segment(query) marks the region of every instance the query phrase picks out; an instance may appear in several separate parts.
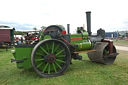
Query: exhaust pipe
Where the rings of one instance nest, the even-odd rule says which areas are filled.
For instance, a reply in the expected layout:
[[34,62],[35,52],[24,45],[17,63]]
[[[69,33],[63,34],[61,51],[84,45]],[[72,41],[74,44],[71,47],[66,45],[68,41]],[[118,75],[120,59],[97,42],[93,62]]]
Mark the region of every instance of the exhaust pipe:
[[67,24],[67,31],[69,35],[70,33],[70,24]]
[[91,11],[87,11],[86,13],[87,25],[87,31],[89,35],[90,36],[91,36],[91,32],[92,34],[91,29]]

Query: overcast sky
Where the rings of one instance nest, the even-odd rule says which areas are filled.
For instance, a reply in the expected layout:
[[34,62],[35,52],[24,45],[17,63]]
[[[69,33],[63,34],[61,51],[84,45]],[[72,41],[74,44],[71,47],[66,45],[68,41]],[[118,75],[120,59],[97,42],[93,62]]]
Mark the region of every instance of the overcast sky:
[[92,24],[91,22],[92,31],[93,33],[97,31],[99,28],[103,28],[106,32],[121,30],[128,30],[128,0],[0,0],[0,24],[6,25],[16,28],[16,30],[33,30],[34,27],[48,26],[51,25],[59,24],[64,26],[67,27],[67,24],[70,24],[72,34],[78,26],[83,26],[84,23],[86,28],[86,17],[85,12],[87,11],[91,11],[91,18]]

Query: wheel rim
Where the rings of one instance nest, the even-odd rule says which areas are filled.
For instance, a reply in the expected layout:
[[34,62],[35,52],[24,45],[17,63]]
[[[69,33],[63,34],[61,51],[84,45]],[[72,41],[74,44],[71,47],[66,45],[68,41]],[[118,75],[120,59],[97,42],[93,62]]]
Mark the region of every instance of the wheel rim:
[[32,63],[34,68],[39,75],[43,77],[50,77],[59,75],[63,73],[66,69],[69,64],[70,56],[69,50],[68,48],[62,41],[56,40],[52,39],[54,40],[46,40],[41,42],[37,45],[35,47],[34,52],[32,56]]

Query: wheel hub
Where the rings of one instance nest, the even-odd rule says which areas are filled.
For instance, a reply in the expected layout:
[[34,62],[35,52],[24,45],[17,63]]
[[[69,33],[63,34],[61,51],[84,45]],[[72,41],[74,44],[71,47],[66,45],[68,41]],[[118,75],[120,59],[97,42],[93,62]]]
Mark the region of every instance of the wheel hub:
[[48,63],[54,63],[56,60],[56,56],[53,54],[48,54],[50,55],[46,55],[44,58],[44,61]]

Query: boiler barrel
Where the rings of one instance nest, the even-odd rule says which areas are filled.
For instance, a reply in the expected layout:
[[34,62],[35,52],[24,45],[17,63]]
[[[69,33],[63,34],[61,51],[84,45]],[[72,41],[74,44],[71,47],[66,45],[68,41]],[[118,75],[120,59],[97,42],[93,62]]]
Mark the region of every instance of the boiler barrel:
[[77,45],[77,49],[75,50],[80,51],[88,50],[92,48],[92,46],[91,42],[84,42],[83,40],[83,43],[79,43],[75,44]]

